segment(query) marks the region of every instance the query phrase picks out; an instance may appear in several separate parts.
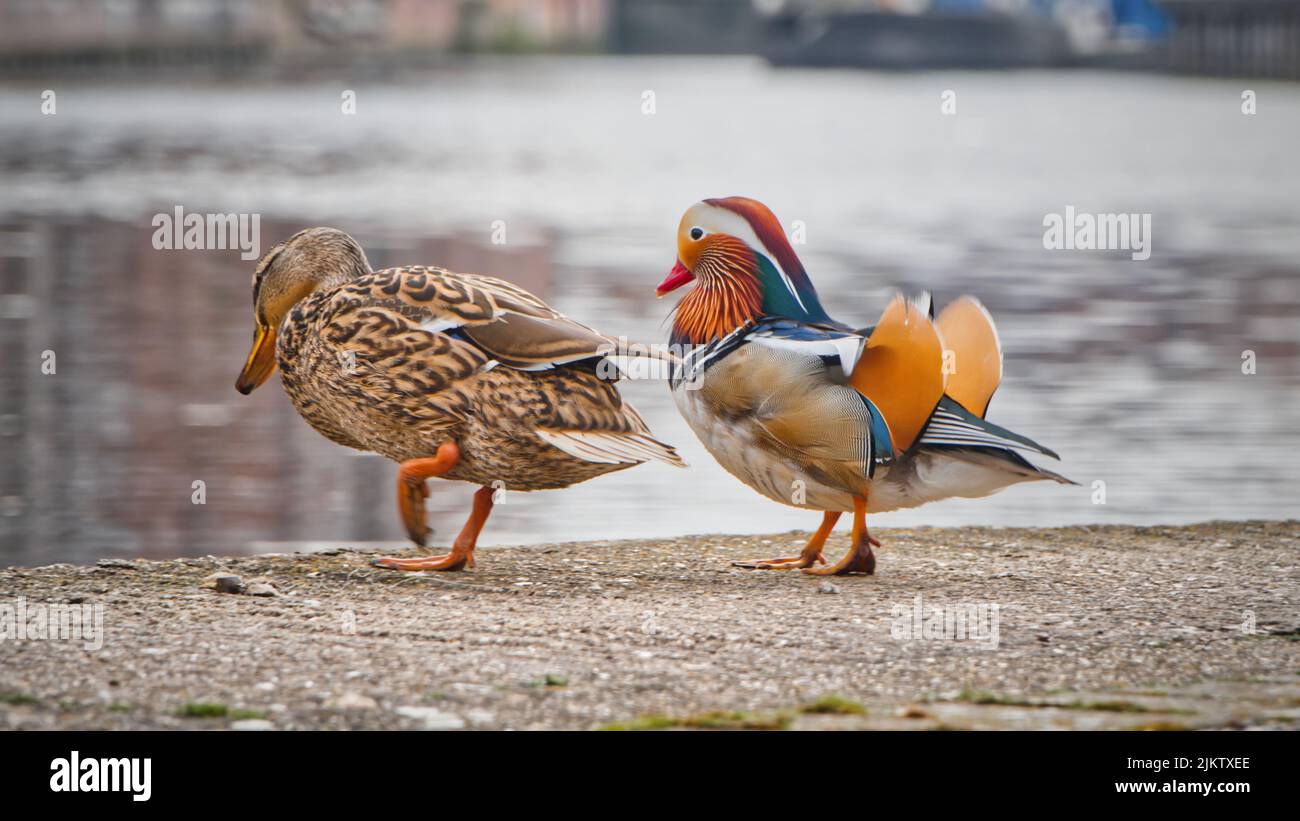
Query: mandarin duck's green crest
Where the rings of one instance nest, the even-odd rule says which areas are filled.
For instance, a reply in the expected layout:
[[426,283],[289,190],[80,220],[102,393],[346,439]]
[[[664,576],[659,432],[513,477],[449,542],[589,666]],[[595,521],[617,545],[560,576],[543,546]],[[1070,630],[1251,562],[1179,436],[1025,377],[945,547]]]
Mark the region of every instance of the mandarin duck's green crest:
[[811,282],[775,215],[764,204],[744,196],[702,200],[688,209],[680,221],[677,238],[678,260],[669,275],[656,289],[659,297],[693,280],[697,284],[677,305],[672,334],[673,342],[698,344],[726,335],[747,322],[762,316],[782,316],[806,322],[830,322]]

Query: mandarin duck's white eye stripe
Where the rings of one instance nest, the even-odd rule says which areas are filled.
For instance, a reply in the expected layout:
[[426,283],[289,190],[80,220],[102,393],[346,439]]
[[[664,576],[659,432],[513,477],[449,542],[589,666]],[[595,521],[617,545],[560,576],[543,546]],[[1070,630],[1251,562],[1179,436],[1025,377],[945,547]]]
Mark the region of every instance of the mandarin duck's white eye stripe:
[[808,307],[790,277],[778,261],[777,255],[760,239],[748,221],[740,215],[725,208],[700,202],[691,210],[697,212],[699,227],[707,233],[722,233],[731,235],[742,241],[763,258],[778,274],[785,287],[794,298],[802,310],[807,311]]

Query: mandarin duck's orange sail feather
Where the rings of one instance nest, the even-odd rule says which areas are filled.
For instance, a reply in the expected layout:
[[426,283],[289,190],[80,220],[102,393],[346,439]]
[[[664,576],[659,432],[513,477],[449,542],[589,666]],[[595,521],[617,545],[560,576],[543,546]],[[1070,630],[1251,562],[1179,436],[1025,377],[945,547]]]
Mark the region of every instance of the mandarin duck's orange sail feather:
[[886,421],[896,453],[905,452],[914,443],[945,392],[945,378],[943,366],[943,341],[935,326],[921,307],[899,295],[889,303],[868,340],[850,379],[850,384],[878,408]]
[[1003,362],[999,338],[991,318],[982,304],[972,296],[965,295],[946,306],[939,316],[936,323],[946,347],[945,355],[949,358],[946,394],[969,411],[982,418],[986,415],[989,403],[1002,378]]

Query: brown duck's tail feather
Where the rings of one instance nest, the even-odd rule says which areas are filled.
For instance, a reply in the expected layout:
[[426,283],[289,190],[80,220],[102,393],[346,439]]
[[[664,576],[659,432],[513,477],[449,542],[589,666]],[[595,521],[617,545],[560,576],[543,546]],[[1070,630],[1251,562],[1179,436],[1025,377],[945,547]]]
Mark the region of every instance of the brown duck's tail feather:
[[686,463],[682,460],[673,447],[661,442],[646,434],[608,431],[564,431],[537,429],[536,434],[548,443],[570,455],[588,462],[611,464],[637,464],[648,461],[658,461],[677,467],[686,467]]

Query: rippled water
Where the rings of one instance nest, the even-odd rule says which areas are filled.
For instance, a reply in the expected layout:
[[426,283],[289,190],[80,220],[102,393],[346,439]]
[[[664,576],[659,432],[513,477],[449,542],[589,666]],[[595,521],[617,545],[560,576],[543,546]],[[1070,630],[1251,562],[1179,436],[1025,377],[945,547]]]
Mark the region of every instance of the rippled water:
[[[41,84],[0,86],[0,293],[4,294],[0,564],[280,549],[284,541],[403,541],[393,512],[391,464],[336,447],[305,427],[274,383],[247,399],[231,389],[250,337],[249,264],[232,251],[170,252],[151,248],[152,215],[173,210],[261,213],[263,247],[307,224],[331,223],[357,235],[376,264],[429,263],[513,278],[576,318],[639,339],[662,339],[669,304],[652,292],[672,263],[678,215],[702,197],[747,193],[807,227],[800,253],[831,313],[848,322],[871,323],[895,288],[933,290],[939,303],[969,290],[988,304],[1002,331],[1007,374],[989,417],[1060,451],[1060,469],[1084,487],[1021,486],[985,500],[953,501],[877,517],[879,525],[1158,522],[1295,516],[1300,473],[1300,185],[1300,86],[1255,83],[1259,114],[1241,115],[1239,82],[1086,73],[900,74],[776,71],[750,60],[592,58],[491,63],[377,83],[341,77],[291,85],[56,84],[58,114],[39,114]],[[661,437],[680,445],[691,471],[648,465],[560,492],[511,495],[484,532],[487,544],[809,528],[817,516],[766,502],[720,470],[677,416],[663,384],[641,382],[623,388]],[[1087,212],[1150,212],[1154,253],[1141,263],[1120,252],[1044,251],[1041,219],[1070,205]],[[443,542],[458,530],[470,489],[437,482],[430,510]],[[343,88],[357,91],[357,115],[339,113]],[[958,115],[940,114],[940,92],[956,91]],[[44,350],[57,353],[57,374],[39,372]],[[505,220],[507,244],[490,243],[493,221]],[[206,505],[190,504],[194,480],[206,482]],[[1242,374],[1242,351],[1256,352],[1258,373]],[[1094,503],[1094,481],[1105,481],[1105,504]],[[644,92],[654,92],[655,114],[643,114]]]

